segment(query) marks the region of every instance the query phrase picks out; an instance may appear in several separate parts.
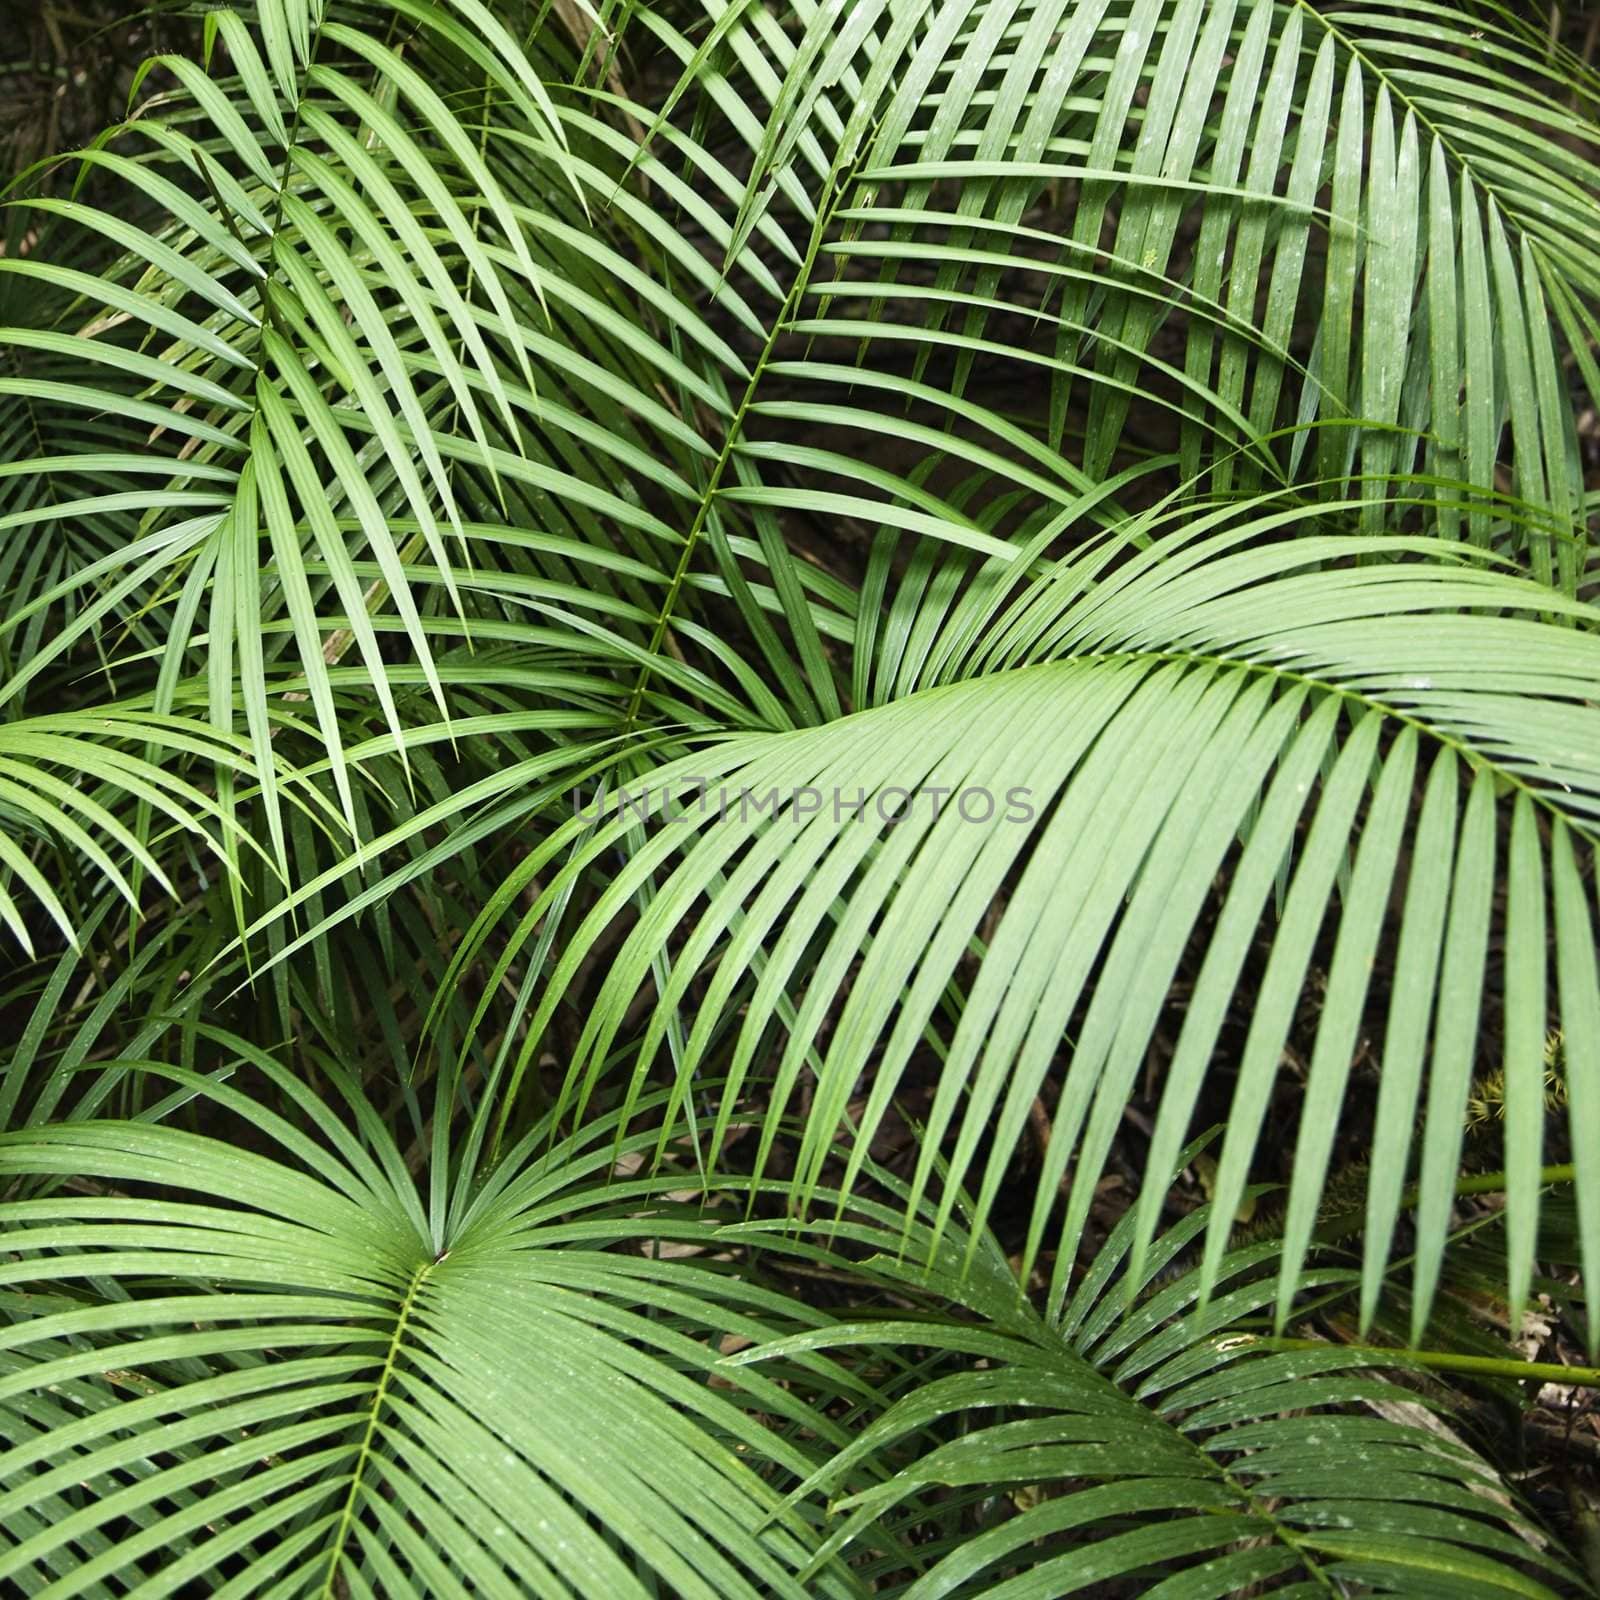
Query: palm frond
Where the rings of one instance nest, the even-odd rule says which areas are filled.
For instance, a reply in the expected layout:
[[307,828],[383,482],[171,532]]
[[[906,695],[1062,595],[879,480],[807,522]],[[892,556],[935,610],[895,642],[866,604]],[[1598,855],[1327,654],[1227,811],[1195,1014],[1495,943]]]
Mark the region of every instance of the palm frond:
[[0,1142],[4,1172],[47,1190],[3,1205],[12,1321],[3,1339],[9,1437],[0,1464],[7,1581],[40,1595],[101,1595],[146,1581],[204,1584],[212,1594],[654,1594],[661,1583],[687,1597],[860,1593],[836,1562],[798,1582],[816,1541],[772,1485],[811,1469],[806,1447],[747,1408],[755,1405],[803,1435],[839,1438],[837,1430],[774,1382],[710,1386],[717,1340],[759,1338],[788,1305],[688,1260],[657,1260],[648,1251],[652,1185],[609,1187],[610,1141],[591,1137],[506,1166],[493,1186],[450,1218],[427,1201],[369,1102],[345,1083],[358,1133],[329,1120],[307,1088],[279,1069],[271,1076],[322,1132],[316,1140],[235,1090],[165,1071],[242,1120],[250,1145],[149,1124],[83,1122],[8,1134]]
[[[1434,1409],[1434,1398],[1404,1384],[1405,1357],[1387,1374],[1372,1355],[1324,1343],[1284,1352],[1238,1328],[1272,1300],[1277,1243],[1268,1240],[1228,1251],[1221,1264],[1222,1293],[1202,1310],[1200,1277],[1183,1259],[1209,1221],[1204,1207],[1164,1234],[1143,1264],[1131,1258],[1137,1230],[1130,1212],[1086,1264],[1082,1279],[1056,1318],[1041,1317],[1028,1302],[998,1240],[960,1224],[935,1232],[931,1209],[917,1219],[909,1255],[896,1211],[880,1204],[854,1210],[814,1242],[752,1223],[732,1234],[842,1265],[911,1300],[910,1311],[794,1335],[728,1358],[736,1369],[813,1350],[920,1349],[938,1373],[882,1407],[839,1456],[794,1493],[830,1491],[837,1523],[824,1550],[846,1550],[863,1531],[899,1519],[936,1553],[918,1577],[893,1591],[908,1600],[975,1596],[1068,1595],[1123,1580],[1169,1600],[1256,1594],[1322,1594],[1346,1588],[1392,1594],[1552,1596],[1577,1578],[1506,1486]],[[851,1465],[868,1458],[903,1463],[867,1490],[838,1492]],[[1315,1281],[1324,1293],[1355,1275],[1323,1265]]]
[[[976,1204],[984,1217],[1041,1092],[1061,1072],[1049,1158],[1038,1176],[1027,1258],[1044,1247],[1058,1184],[1076,1160],[1062,1231],[1076,1237],[1123,1108],[1186,954],[1199,964],[1164,1088],[1151,1159],[1162,1166],[1181,1148],[1257,939],[1268,951],[1236,1066],[1217,1197],[1219,1218],[1237,1206],[1318,939],[1334,941],[1308,1078],[1278,1316],[1288,1314],[1359,1037],[1382,1026],[1384,1067],[1367,1234],[1369,1287],[1386,1261],[1415,1146],[1421,1157],[1419,1330],[1432,1295],[1481,1032],[1495,899],[1503,889],[1504,981],[1514,1304],[1525,1290],[1536,1218],[1547,1016],[1593,1005],[1596,939],[1589,867],[1600,795],[1597,649],[1589,632],[1541,620],[1554,601],[1546,588],[1465,566],[1358,558],[1425,554],[1426,542],[1311,537],[1253,546],[1281,512],[1157,540],[1119,565],[1114,540],[1069,557],[984,628],[944,683],[818,729],[721,740],[614,797],[599,827],[573,818],[528,856],[498,903],[535,881],[587,829],[581,848],[520,917],[512,954],[569,882],[648,817],[656,823],[554,960],[503,1099],[505,1111],[571,981],[642,885],[656,886],[591,997],[567,1072],[567,1094],[579,1107],[623,1054],[637,1093],[673,1025],[687,1031],[674,1065],[684,1101],[709,1059],[726,1080],[713,1142],[736,1116],[752,1072],[770,1056],[773,1117],[789,1106],[803,1070],[816,1073],[794,1190],[811,1190],[864,1073],[872,1085],[853,1137],[858,1166],[915,1050],[931,1043],[942,1062],[918,1194],[947,1130],[957,1184],[990,1145]],[[1573,1066],[1572,1143],[1583,1149],[1600,1125],[1589,1065]],[[670,949],[672,974],[644,1026],[631,1026],[635,997]],[[1399,940],[1392,992],[1372,994],[1373,953],[1386,935]],[[730,1058],[709,1052],[730,1009],[740,1014]],[[494,905],[456,964],[468,963],[500,914]],[[1549,930],[1560,984],[1550,988],[1540,959]],[[1205,1281],[1220,1268],[1222,1223],[1210,1236]],[[1587,1249],[1600,1242],[1584,1179]],[[1226,894],[1208,911],[1214,881],[1227,869]]]
[[[960,409],[977,363],[1027,363],[1051,381],[1047,437],[1057,444],[1077,414],[1085,468],[1098,478],[1112,459],[1133,399],[1176,413],[1187,473],[1210,466],[1216,485],[1400,480],[1419,472],[1436,486],[1440,531],[1489,542],[1502,434],[1511,425],[1517,493],[1529,509],[1517,545],[1536,574],[1573,590],[1583,566],[1580,476],[1554,329],[1577,345],[1600,279],[1592,248],[1597,215],[1593,128],[1565,98],[1591,92],[1581,64],[1551,56],[1502,19],[1419,4],[1344,7],[1175,0],[1031,8],[957,0],[931,11],[860,5],[835,40],[825,7],[797,38],[774,29],[764,8],[716,7],[718,49],[685,62],[711,95],[722,71],[738,74],[769,114],[728,123],[747,137],[749,168],[737,215],[762,214],[827,173],[821,207],[793,203],[836,267],[829,283],[802,266],[792,332],[857,344],[881,362],[902,352],[916,377],[953,351],[945,403]],[[1050,337],[1044,348],[1000,334],[1000,319],[1027,306]],[[1180,309],[1188,325],[1180,360],[1158,356],[1158,334]],[[1291,355],[1291,332],[1311,318],[1310,361]],[[1066,199],[1045,226],[1030,221],[1050,194]]]

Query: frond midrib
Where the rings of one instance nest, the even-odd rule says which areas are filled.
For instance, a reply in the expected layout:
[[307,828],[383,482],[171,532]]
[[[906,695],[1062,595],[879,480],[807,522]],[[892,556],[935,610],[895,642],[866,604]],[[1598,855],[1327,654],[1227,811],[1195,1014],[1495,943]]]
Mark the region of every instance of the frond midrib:
[[378,1425],[398,1365],[402,1344],[420,1292],[438,1262],[425,1257],[415,1268],[397,1313],[371,1403],[327,1560],[327,1568],[319,1600],[334,1600],[343,1554],[356,1518],[358,1497],[363,1489],[365,1472],[372,1457]]
[[1391,97],[1417,119],[1418,125],[1436,139],[1447,158],[1457,170],[1468,174],[1511,225],[1519,239],[1524,239],[1543,261],[1549,261],[1542,240],[1527,228],[1520,205],[1506,197],[1497,183],[1483,175],[1477,163],[1461,151],[1450,137],[1402,85],[1362,47],[1360,43],[1308,0],[1293,0],[1297,10],[1314,20],[1337,45],[1345,50],[1362,71],[1387,90]]
[[1134,662],[1189,664],[1228,668],[1303,687],[1379,713],[1396,724],[1409,727],[1458,755],[1469,767],[1485,769],[1542,808],[1545,814],[1600,841],[1600,823],[1570,814],[1551,798],[1549,791],[1538,788],[1496,760],[1492,753],[1449,731],[1439,728],[1416,711],[1409,711],[1344,684],[1256,658],[1230,655],[1221,650],[1162,648],[1095,651],[1028,663],[935,687],[949,689],[1001,681],[1015,673],[1053,667]]
[[[779,341],[788,330],[808,289],[827,231],[852,182],[858,159],[835,164],[819,200],[803,258],[781,306],[774,316],[742,396],[729,421],[719,452],[700,495],[694,516],[646,648],[648,657],[655,658],[660,652],[699,543],[721,487],[723,477],[743,438],[744,423],[772,360]],[[631,734],[637,726],[643,698],[652,672],[648,660],[637,674],[624,717],[623,734]]]

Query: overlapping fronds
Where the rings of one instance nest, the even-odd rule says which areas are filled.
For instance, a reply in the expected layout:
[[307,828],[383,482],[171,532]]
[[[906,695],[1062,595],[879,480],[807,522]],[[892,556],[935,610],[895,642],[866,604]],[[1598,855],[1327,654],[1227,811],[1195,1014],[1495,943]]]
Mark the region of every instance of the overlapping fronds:
[[[48,1281],[9,1300],[5,1570],[33,1592],[97,1595],[174,1573],[221,1593],[976,1593],[1029,1534],[1103,1502],[1046,1495],[965,1557],[895,1546],[955,1446],[931,1436],[922,1471],[897,1452],[915,1399],[867,1392],[858,1367],[709,1381],[716,1338],[790,1335],[808,1316],[705,1262],[646,1268],[631,1246],[665,1224],[596,1198],[621,1155],[690,1160],[712,1188],[742,1129],[752,1164],[800,1210],[845,1197],[914,1080],[928,1111],[898,1215],[906,1272],[1005,1329],[993,1371],[950,1373],[951,1412],[1004,1371],[1057,1399],[1039,1449],[1074,1451],[1101,1401],[1211,1494],[1212,1588],[1199,1567],[1153,1593],[1221,1593],[1252,1574],[1295,1585],[1471,1585],[1526,1546],[1471,1489],[1469,1467],[1417,1438],[1384,1437],[1394,1516],[1433,1517],[1434,1577],[1384,1543],[1379,1514],[1339,1548],[1337,1497],[1273,1430],[1322,1380],[1263,1353],[1190,1344],[1157,1406],[1066,1349],[1075,1248],[1136,1084],[1151,1098],[1151,1173],[1226,1111],[1214,1216],[1191,1285],[1201,1320],[1234,1302],[1228,1220],[1258,1175],[1288,1062],[1302,1074],[1282,1243],[1248,1294],[1282,1326],[1320,1270],[1313,1247],[1342,1114],[1369,1115],[1358,1318],[1423,1336],[1445,1272],[1473,1085],[1494,1080],[1511,1311],[1541,1261],[1541,1189],[1558,1163],[1600,1146],[1600,591],[1579,419],[1600,402],[1600,176],[1592,67],[1517,12],[1487,0],[254,0],[139,74],[127,120],[10,190],[0,252],[0,985],[11,1279]],[[1021,1189],[1023,1265],[1046,1267],[1039,1315],[1008,1323],[940,1269]],[[1211,1515],[1132,1462],[1107,1528],[1147,1493],[1152,1532],[1108,1535],[1105,1571],[1168,1559]],[[1207,1385],[1259,1381],[1264,1478],[1181,1436]],[[851,1405],[882,1411],[840,1561],[810,1491]],[[1600,1269],[1600,1173],[1575,1165],[1563,1260]],[[1120,1237],[1137,1283],[1162,1259],[1151,1183]],[[348,1102],[360,1136],[294,1134],[310,1084]],[[983,1422],[978,1456],[1009,1483],[1052,1476]],[[1329,1375],[1306,1429],[1350,1422],[1369,1380]],[[1056,1593],[1051,1554],[995,1593]],[[1546,1039],[1563,1037],[1562,1100],[1545,1100]],[[570,1394],[517,1330],[561,1350]]]

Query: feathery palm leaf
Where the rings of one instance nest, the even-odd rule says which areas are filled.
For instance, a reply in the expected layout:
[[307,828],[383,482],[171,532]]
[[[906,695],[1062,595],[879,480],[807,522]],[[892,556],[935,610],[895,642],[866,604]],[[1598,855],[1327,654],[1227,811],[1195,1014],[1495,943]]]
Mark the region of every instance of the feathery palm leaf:
[[[1330,1344],[1277,1353],[1235,1327],[1272,1298],[1273,1242],[1231,1250],[1221,1270],[1227,1292],[1200,1312],[1198,1273],[1182,1270],[1183,1252],[1207,1224],[1204,1208],[1165,1234],[1142,1269],[1128,1261],[1135,1234],[1131,1214],[1113,1231],[1056,1319],[1036,1315],[993,1236],[952,1228],[936,1239],[925,1217],[914,1230],[930,1265],[916,1266],[900,1251],[901,1221],[880,1205],[830,1230],[832,1246],[772,1238],[774,1245],[828,1261],[847,1242],[861,1272],[903,1295],[934,1295],[969,1312],[967,1319],[927,1309],[801,1333],[728,1358],[735,1370],[813,1350],[902,1346],[943,1353],[945,1370],[883,1408],[840,1455],[794,1494],[832,1489],[838,1522],[824,1550],[838,1550],[906,1504],[967,1531],[932,1543],[938,1557],[896,1594],[908,1599],[1066,1596],[1122,1579],[1163,1600],[1366,1592],[1439,1596],[1552,1596],[1578,1576],[1548,1552],[1549,1541],[1490,1470],[1414,1391],[1388,1380],[1371,1357]],[[871,1489],[838,1493],[839,1478],[861,1457],[893,1455],[898,1447],[906,1464]],[[1324,1267],[1318,1285],[1334,1285],[1348,1274]],[[737,1235],[760,1239],[767,1230],[745,1226]]]
[[[968,592],[940,636],[956,647],[930,687],[819,729],[728,738],[646,774],[591,822],[574,818],[526,857],[456,959],[465,968],[514,894],[540,880],[543,892],[521,912],[503,968],[569,884],[652,816],[657,821],[559,952],[504,1095],[505,1112],[567,986],[638,891],[655,886],[588,1003],[566,1080],[580,1104],[601,1074],[631,1060],[635,1093],[676,1022],[687,1030],[673,1057],[683,1099],[739,1014],[713,1141],[737,1114],[754,1065],[775,1060],[769,1103],[781,1115],[806,1068],[817,1074],[794,1185],[801,1196],[816,1182],[859,1082],[872,1083],[854,1135],[857,1166],[915,1051],[930,1039],[942,1062],[917,1193],[948,1130],[956,1183],[990,1147],[976,1205],[986,1215],[1037,1098],[1066,1056],[1048,1158],[1038,1176],[1027,1257],[1043,1247],[1059,1184],[1075,1159],[1063,1235],[1075,1238],[1183,955],[1197,938],[1203,955],[1165,1085],[1151,1159],[1165,1166],[1181,1146],[1265,916],[1271,944],[1235,1076],[1217,1195],[1219,1218],[1236,1208],[1319,937],[1330,922],[1334,949],[1309,1072],[1277,1316],[1286,1315],[1326,1174],[1358,1035],[1377,1026],[1372,956],[1388,931],[1400,946],[1383,1034],[1384,1073],[1369,1204],[1368,1315],[1388,1253],[1420,1119],[1419,1332],[1444,1241],[1483,1016],[1497,885],[1502,886],[1512,1301],[1524,1294],[1537,1221],[1547,1012],[1591,1016],[1598,979],[1591,856],[1600,801],[1600,656],[1586,611],[1539,586],[1468,567],[1357,557],[1425,554],[1418,541],[1306,537],[1258,545],[1281,512],[1163,537],[1120,565],[1115,539],[1074,552],[1006,609],[1010,569]],[[1572,1144],[1583,1149],[1600,1127],[1588,1044],[1573,1044]],[[636,996],[670,949],[672,972],[646,1024],[628,1031]],[[1600,1245],[1600,1193],[1580,1178],[1589,1262]],[[1226,1228],[1211,1232],[1204,1281],[1218,1270]],[[1542,954],[1552,936],[1558,985],[1548,986]],[[1575,629],[1538,618],[1552,607],[1585,624]],[[1160,1195],[1150,1192],[1141,1217],[1148,1240]],[[1214,880],[1228,869],[1226,896],[1207,913]],[[967,990],[949,1021],[952,986]]]

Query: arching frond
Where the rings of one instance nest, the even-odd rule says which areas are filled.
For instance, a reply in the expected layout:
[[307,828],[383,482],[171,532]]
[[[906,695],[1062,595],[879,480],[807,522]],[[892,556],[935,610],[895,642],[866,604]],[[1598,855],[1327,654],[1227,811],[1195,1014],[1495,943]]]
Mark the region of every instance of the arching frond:
[[[1065,559],[999,620],[973,631],[976,679],[929,689],[816,730],[730,739],[656,770],[611,802],[599,827],[573,819],[530,856],[485,919],[588,829],[577,857],[547,882],[513,937],[525,941],[569,879],[651,817],[657,824],[559,952],[507,1088],[506,1108],[563,992],[642,885],[656,885],[587,1004],[566,1082],[578,1105],[622,1056],[636,1090],[680,1021],[674,1065],[685,1101],[708,1060],[724,1075],[719,1134],[769,1057],[773,1115],[788,1107],[804,1072],[816,1073],[795,1189],[813,1186],[864,1074],[871,1084],[854,1133],[857,1166],[915,1051],[931,1043],[942,1063],[918,1193],[948,1132],[954,1181],[964,1181],[986,1147],[977,1209],[986,1214],[1038,1096],[1058,1073],[1057,1112],[1028,1238],[1030,1260],[1055,1225],[1074,1238],[1183,959],[1198,963],[1166,1079],[1151,1159],[1163,1166],[1183,1144],[1203,1084],[1225,1071],[1233,1098],[1217,1193],[1219,1217],[1238,1203],[1318,940],[1333,941],[1297,1154],[1278,1319],[1288,1314],[1359,1037],[1380,1034],[1384,1070],[1369,1203],[1368,1282],[1374,1293],[1416,1151],[1420,1149],[1419,1331],[1443,1246],[1465,1102],[1486,1038],[1485,979],[1497,920],[1506,950],[1503,1023],[1487,1034],[1507,1064],[1513,1302],[1531,1269],[1544,1115],[1542,1058],[1550,1015],[1589,1016],[1597,979],[1592,853],[1600,791],[1600,651],[1589,631],[1541,620],[1550,591],[1480,570],[1411,562],[1355,563],[1361,553],[1416,554],[1427,545],[1312,537],[1251,547],[1271,517],[1160,540],[1120,565],[1095,548]],[[1258,938],[1268,949],[1238,1056],[1221,1054],[1221,1034]],[[1583,1149],[1600,1127],[1593,1063],[1573,1059],[1572,1144]],[[1399,940],[1391,993],[1372,993],[1373,954],[1385,937]],[[1582,1179],[1586,1251],[1600,1246],[1592,1182]],[[635,998],[653,974],[658,994],[649,1022],[635,1025]],[[1058,1186],[1075,1160],[1065,1218],[1051,1221]],[[1219,1223],[1205,1257],[1209,1285],[1226,1238]],[[719,1022],[740,1015],[730,1058]],[[1147,1239],[1159,1195],[1149,1192],[1141,1216]],[[1555,984],[1544,973],[1545,937],[1553,938]]]

